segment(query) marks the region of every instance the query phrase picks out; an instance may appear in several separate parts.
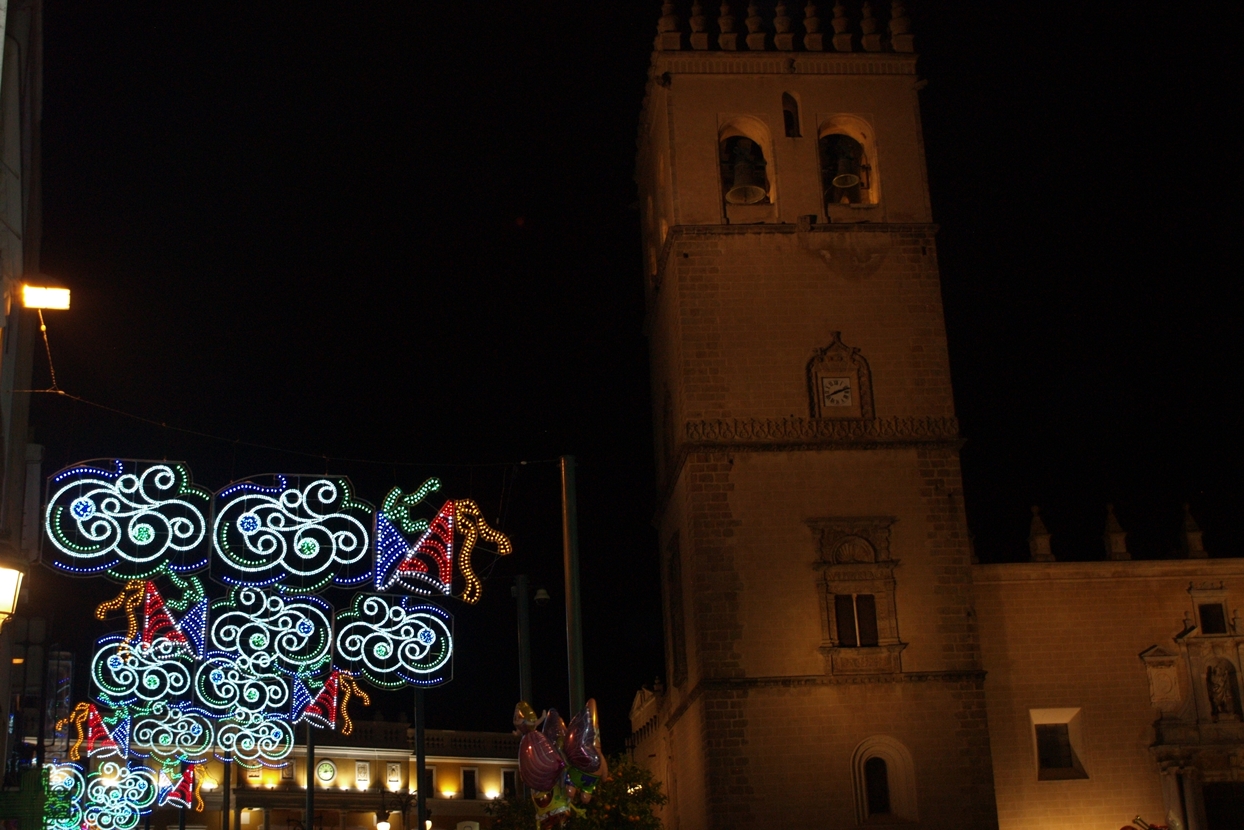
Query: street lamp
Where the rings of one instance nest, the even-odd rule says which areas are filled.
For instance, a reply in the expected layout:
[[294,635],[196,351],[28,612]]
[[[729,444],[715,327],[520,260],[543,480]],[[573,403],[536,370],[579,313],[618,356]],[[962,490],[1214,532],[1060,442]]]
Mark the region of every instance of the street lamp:
[[391,812],[382,806],[381,808],[376,811],[376,825],[375,823],[376,830],[390,830],[391,825],[387,818]]
[[66,310],[70,308],[70,290],[62,287],[48,286],[39,286],[28,284],[22,284],[22,303],[25,308],[43,309]]
[[0,629],[15,614],[25,573],[24,566],[11,561],[0,561]]

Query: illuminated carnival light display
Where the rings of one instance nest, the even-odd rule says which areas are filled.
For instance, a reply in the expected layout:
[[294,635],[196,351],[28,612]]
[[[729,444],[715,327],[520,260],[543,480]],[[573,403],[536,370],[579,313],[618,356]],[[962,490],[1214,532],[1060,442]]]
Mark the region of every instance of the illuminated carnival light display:
[[[185,463],[109,459],[87,462],[61,470],[48,480],[44,564],[74,576],[102,576],[124,583],[120,594],[96,607],[97,620],[123,616],[126,630],[99,637],[91,662],[92,700],[80,702],[56,727],[72,729],[67,756],[47,765],[47,830],[134,830],[143,815],[160,806],[203,809],[199,766],[212,757],[250,768],[288,765],[298,722],[351,733],[350,702],[371,703],[359,680],[384,689],[436,686],[452,679],[453,618],[446,610],[413,597],[449,596],[477,603],[482,587],[470,561],[477,545],[484,541],[500,556],[512,552],[509,538],[489,526],[471,500],[447,500],[436,510],[426,502],[443,485],[431,478],[413,492],[392,489],[379,510],[356,498],[350,481],[341,477],[277,475],[234,482],[214,494],[195,484]],[[373,587],[378,593],[351,592],[346,608],[338,612],[321,592]],[[199,577],[206,572],[220,588],[212,589]]]

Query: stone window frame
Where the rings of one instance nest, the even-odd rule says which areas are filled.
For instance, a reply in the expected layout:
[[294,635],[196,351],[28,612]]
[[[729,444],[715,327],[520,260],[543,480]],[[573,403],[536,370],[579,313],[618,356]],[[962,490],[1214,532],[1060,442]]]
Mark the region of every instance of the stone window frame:
[[[890,550],[890,529],[898,520],[891,516],[857,517],[818,517],[807,521],[819,556],[812,566],[820,574],[816,584],[822,619],[822,643],[819,650],[825,659],[825,674],[838,675],[894,674],[901,672],[901,652],[907,645],[901,641],[897,618],[895,569],[900,563],[892,558]],[[878,642],[875,646],[843,645],[837,624],[835,606],[836,596],[870,594],[875,601]]]
[[479,800],[482,790],[480,782],[480,771],[478,766],[462,766],[459,771],[459,782],[458,797],[463,800],[468,800],[467,796],[466,777],[468,772],[473,773],[475,780],[474,786],[475,792],[474,800]]
[[[1029,708],[1030,736],[1034,773],[1038,781],[1058,781],[1086,779],[1090,777],[1083,763],[1085,744],[1082,707]],[[1072,754],[1073,766],[1068,770],[1041,769],[1037,733],[1037,725],[1066,725]]]
[[[1192,618],[1197,630],[1191,634],[1198,637],[1220,637],[1237,635],[1237,627],[1229,601],[1228,593],[1222,581],[1188,585],[1188,592],[1192,608]],[[1221,605],[1226,625],[1226,632],[1205,633],[1200,611],[1203,605]]]
[[[914,763],[910,752],[902,742],[889,735],[874,735],[863,740],[855,749],[852,756],[852,771],[857,819],[860,824],[878,823],[878,819],[918,821],[917,794]],[[890,813],[875,817],[869,815],[864,767],[867,761],[878,757],[886,763],[887,781],[889,791]]]

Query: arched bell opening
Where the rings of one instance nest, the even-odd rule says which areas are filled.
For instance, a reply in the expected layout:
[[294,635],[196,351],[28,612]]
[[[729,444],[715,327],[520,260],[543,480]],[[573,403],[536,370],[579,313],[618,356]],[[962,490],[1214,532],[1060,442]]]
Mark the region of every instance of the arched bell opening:
[[845,205],[868,204],[875,202],[870,193],[873,186],[872,166],[864,146],[853,137],[838,132],[822,136],[819,141],[822,185],[826,205]]
[[722,186],[725,202],[732,205],[744,205],[768,203],[770,199],[770,186],[767,171],[768,162],[761,143],[748,136],[735,134],[724,138],[719,142],[719,152]]

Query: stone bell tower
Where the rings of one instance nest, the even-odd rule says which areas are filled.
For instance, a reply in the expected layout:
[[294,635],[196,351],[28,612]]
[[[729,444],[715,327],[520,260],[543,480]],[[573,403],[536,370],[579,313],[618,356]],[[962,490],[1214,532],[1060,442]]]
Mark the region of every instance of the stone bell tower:
[[667,675],[663,690],[641,693],[633,711],[637,759],[651,764],[672,797],[665,818],[671,828],[840,827],[895,821],[930,827],[996,827],[991,763],[950,376],[918,107],[917,60],[904,3],[807,6],[729,1],[718,6],[664,4],[639,133],[638,168],[658,460]]

